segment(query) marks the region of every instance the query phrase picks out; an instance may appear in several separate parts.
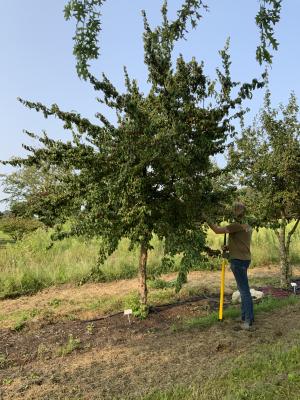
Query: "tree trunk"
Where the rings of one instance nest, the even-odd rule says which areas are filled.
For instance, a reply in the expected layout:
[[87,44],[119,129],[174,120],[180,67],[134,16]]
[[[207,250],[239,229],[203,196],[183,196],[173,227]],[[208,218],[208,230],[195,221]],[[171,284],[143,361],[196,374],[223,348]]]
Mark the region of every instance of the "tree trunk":
[[288,287],[291,279],[291,269],[289,261],[289,246],[287,246],[286,241],[286,221],[284,220],[281,225],[279,233],[279,244],[280,256],[281,278],[281,286],[284,287]]
[[145,242],[142,242],[141,245],[140,249],[139,268],[139,282],[140,300],[142,305],[147,305],[147,296],[148,292],[146,278],[147,280],[147,275],[146,271],[147,261],[148,250],[147,246]]

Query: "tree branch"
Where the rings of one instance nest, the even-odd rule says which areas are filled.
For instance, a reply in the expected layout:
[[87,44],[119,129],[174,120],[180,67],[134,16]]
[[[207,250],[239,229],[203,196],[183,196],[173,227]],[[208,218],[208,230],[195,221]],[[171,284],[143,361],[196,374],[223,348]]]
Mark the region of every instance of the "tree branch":
[[288,233],[287,238],[287,242],[286,246],[288,250],[290,244],[291,238],[291,237],[294,233],[295,232],[300,221],[300,218],[298,218],[290,232]]

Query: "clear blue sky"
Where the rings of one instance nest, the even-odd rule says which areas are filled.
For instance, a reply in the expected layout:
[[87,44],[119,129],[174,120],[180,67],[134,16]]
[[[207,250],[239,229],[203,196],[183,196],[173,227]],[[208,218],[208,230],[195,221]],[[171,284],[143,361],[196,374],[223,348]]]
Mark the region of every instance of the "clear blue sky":
[[[96,94],[86,82],[79,80],[76,74],[74,58],[72,54],[74,23],[64,21],[63,10],[66,0],[1,0],[2,20],[0,26],[1,49],[0,78],[1,82],[0,103],[1,122],[0,133],[0,159],[5,160],[13,156],[26,155],[21,143],[30,143],[29,138],[21,131],[25,129],[38,133],[45,129],[52,138],[68,138],[68,133],[63,130],[61,124],[55,119],[44,119],[42,115],[23,107],[17,100],[17,96],[30,100],[39,101],[47,105],[57,103],[63,110],[75,110],[88,117],[92,118],[97,111],[105,112],[95,98]],[[213,77],[216,66],[220,65],[218,50],[223,48],[226,38],[231,36],[232,75],[235,80],[248,81],[262,72],[255,60],[255,50],[260,37],[254,19],[259,4],[258,0],[206,0],[211,10],[203,18],[198,28],[189,34],[186,42],[181,42],[176,48],[176,53],[182,52],[185,58],[190,59],[193,55],[199,60],[204,60],[207,74]],[[130,76],[138,79],[141,88],[147,90],[146,71],[143,61],[143,44],[142,40],[143,24],[140,11],[146,9],[151,25],[157,24],[160,19],[161,0],[107,0],[103,7],[102,30],[100,39],[101,55],[99,60],[93,64],[93,72],[97,75],[104,71],[120,90],[123,86],[123,65],[127,66]],[[300,95],[300,48],[299,44],[300,32],[300,2],[296,0],[283,0],[282,18],[276,29],[276,36],[281,44],[279,50],[274,56],[274,61],[270,75],[270,85],[273,96],[273,105],[287,101],[290,91],[294,90],[298,99]],[[256,94],[248,105],[251,109],[248,119],[249,123],[262,104],[262,92]],[[169,0],[170,17],[183,1],[177,0]],[[7,167],[0,166],[0,173],[6,173],[12,170]],[[0,190],[0,198],[4,197]]]

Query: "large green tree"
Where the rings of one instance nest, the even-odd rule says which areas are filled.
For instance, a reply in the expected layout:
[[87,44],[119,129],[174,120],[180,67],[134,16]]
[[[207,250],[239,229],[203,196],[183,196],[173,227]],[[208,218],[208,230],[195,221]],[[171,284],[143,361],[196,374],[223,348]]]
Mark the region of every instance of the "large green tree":
[[[264,106],[254,124],[243,131],[242,136],[236,143],[236,147],[231,152],[231,162],[238,172],[239,181],[245,193],[245,200],[255,218],[257,225],[266,226],[274,229],[277,236],[280,253],[281,267],[281,282],[283,286],[287,286],[293,273],[289,260],[289,252],[292,236],[299,224],[300,218],[300,126],[298,119],[299,108],[293,92],[286,107],[282,105],[278,108],[271,108],[270,92],[266,91]],[[288,223],[292,223],[292,227],[288,229]]]
[[118,122],[114,125],[101,113],[96,114],[100,124],[94,124],[76,112],[64,112],[55,104],[49,107],[39,103],[20,100],[25,106],[43,113],[45,117],[54,116],[63,121],[64,127],[72,133],[71,141],[52,140],[47,134],[40,136],[27,132],[32,137],[39,141],[39,147],[23,146],[30,152],[26,159],[16,158],[9,164],[29,166],[56,168],[72,172],[61,176],[61,191],[57,202],[51,196],[51,204],[62,224],[67,218],[72,226],[69,232],[59,232],[57,236],[72,235],[101,236],[100,262],[115,250],[121,237],[129,237],[132,246],[140,246],[139,268],[141,303],[144,308],[147,302],[146,269],[151,237],[154,233],[165,240],[165,261],[169,261],[176,253],[183,253],[177,288],[186,280],[187,270],[198,262],[205,243],[205,232],[197,223],[202,221],[202,213],[218,209],[227,196],[228,190],[217,183],[222,171],[212,165],[211,158],[225,150],[227,139],[235,134],[233,120],[244,114],[240,107],[244,99],[250,98],[253,90],[264,85],[256,79],[244,84],[233,81],[230,75],[230,61],[227,44],[220,53],[223,69],[217,69],[217,78],[213,80],[204,73],[204,62],[185,61],[181,54],[173,65],[172,53],[175,42],[185,37],[189,24],[195,28],[199,19],[202,1],[185,0],[174,21],[169,21],[166,1],[162,8],[162,24],[152,30],[144,13],[144,61],[148,69],[148,81],[151,87],[147,95],[141,92],[136,81],[124,71],[126,91],[121,94],[104,74],[100,80],[87,72],[87,76],[97,92],[102,95],[102,102],[116,112]]

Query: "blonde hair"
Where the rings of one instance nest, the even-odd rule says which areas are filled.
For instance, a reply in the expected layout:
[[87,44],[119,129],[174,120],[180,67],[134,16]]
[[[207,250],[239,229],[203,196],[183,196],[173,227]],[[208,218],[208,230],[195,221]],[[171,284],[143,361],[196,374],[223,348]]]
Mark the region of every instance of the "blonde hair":
[[233,206],[233,209],[236,215],[239,216],[244,216],[246,212],[246,208],[244,204],[241,202],[235,202]]

